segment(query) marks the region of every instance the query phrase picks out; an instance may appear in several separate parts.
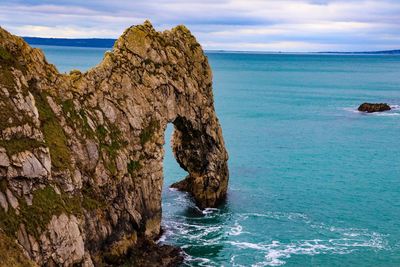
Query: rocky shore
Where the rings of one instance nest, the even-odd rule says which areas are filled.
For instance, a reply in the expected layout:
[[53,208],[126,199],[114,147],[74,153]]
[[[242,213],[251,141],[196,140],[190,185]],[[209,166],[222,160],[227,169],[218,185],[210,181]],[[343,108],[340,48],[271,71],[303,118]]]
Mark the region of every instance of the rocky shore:
[[212,87],[212,74],[206,57],[201,47],[186,27],[179,26],[169,31],[157,32],[147,20],[143,25],[130,27],[117,39],[112,51],[106,53],[102,62],[88,72],[72,71],[68,74],[60,74],[55,67],[47,62],[41,50],[32,48],[21,39],[0,28],[0,246],[1,250],[0,265],[44,266],[175,266],[182,261],[181,249],[154,243],[161,231],[161,194],[163,181],[164,132],[169,122],[174,125],[172,145],[176,161],[190,174],[179,185],[179,189],[189,191],[200,208],[216,206],[225,198],[228,184],[227,155],[220,126],[214,110]]

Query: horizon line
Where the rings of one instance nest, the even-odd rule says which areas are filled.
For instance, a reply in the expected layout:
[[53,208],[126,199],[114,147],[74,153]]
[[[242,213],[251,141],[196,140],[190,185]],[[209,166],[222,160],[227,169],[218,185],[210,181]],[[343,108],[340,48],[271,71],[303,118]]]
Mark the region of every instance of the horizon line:
[[[45,45],[49,46],[70,47],[102,48],[113,48],[113,43],[112,45],[98,44],[80,44],[72,41],[95,41],[114,42],[118,39],[114,38],[103,38],[99,37],[87,38],[70,38],[48,37],[24,36],[19,36],[22,38],[30,45]],[[216,52],[245,53],[249,53],[282,54],[400,54],[400,48],[398,49],[381,50],[359,51],[310,51],[306,52],[294,51],[282,51],[260,50],[238,50],[216,49],[204,49],[205,52]],[[53,44],[45,43],[35,42],[35,40],[60,41],[71,41],[72,43],[68,44],[52,43]]]

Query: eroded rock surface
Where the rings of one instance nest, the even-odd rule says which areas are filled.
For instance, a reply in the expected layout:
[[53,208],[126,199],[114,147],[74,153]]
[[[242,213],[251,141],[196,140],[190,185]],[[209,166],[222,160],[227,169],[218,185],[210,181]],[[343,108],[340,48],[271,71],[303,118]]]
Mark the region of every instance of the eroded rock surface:
[[10,238],[14,240],[28,258],[39,265],[60,266],[82,265],[87,266],[120,264],[127,255],[131,255],[131,262],[146,262],[144,258],[135,260],[135,255],[148,255],[157,260],[157,266],[178,264],[181,259],[179,251],[168,246],[160,247],[151,242],[160,234],[161,210],[161,194],[163,182],[162,164],[164,153],[164,132],[169,122],[175,126],[172,144],[177,161],[190,175],[175,186],[191,193],[200,208],[215,206],[225,198],[228,182],[227,156],[220,126],[214,110],[212,88],[212,74],[207,60],[199,44],[183,25],[168,31],[156,32],[149,22],[145,24],[128,28],[116,42],[112,51],[107,52],[99,65],[85,73],[73,71],[68,75],[59,73],[53,65],[48,64],[42,52],[29,46],[20,38],[0,29],[0,229]]

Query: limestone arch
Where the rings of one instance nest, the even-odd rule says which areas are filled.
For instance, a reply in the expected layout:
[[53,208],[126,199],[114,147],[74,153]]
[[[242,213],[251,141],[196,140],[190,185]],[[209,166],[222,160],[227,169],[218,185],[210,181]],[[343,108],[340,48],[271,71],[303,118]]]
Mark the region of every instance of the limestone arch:
[[[192,194],[198,206],[202,208],[217,206],[226,196],[228,181],[228,157],[219,123],[214,108],[212,89],[212,74],[207,58],[197,41],[183,25],[168,31],[156,32],[148,21],[143,24],[129,28],[116,42],[112,51],[106,53],[102,62],[87,72],[73,71],[68,74],[60,74],[54,66],[48,63],[40,50],[32,48],[21,39],[0,29],[0,46],[6,51],[4,79],[0,79],[0,85],[8,88],[7,94],[11,93],[15,101],[8,97],[1,97],[0,101],[10,114],[18,115],[14,119],[15,126],[8,137],[23,141],[27,138],[38,147],[22,147],[48,167],[44,172],[28,173],[10,158],[7,181],[16,188],[24,188],[23,182],[28,182],[31,195],[43,188],[62,193],[69,198],[76,198],[80,212],[79,228],[84,232],[85,251],[93,255],[104,252],[119,241],[127,241],[129,245],[134,246],[137,238],[154,238],[160,234],[161,212],[161,192],[163,177],[162,165],[164,134],[167,123],[174,123],[173,150],[178,163],[190,174],[183,180],[172,186]],[[30,255],[37,263],[48,259],[36,257],[31,250]],[[50,246],[41,246],[46,255],[51,255]],[[30,126],[29,131],[24,131],[24,124]],[[1,165],[0,174],[5,172]],[[90,203],[83,202],[90,198]],[[60,210],[67,213],[72,211]]]

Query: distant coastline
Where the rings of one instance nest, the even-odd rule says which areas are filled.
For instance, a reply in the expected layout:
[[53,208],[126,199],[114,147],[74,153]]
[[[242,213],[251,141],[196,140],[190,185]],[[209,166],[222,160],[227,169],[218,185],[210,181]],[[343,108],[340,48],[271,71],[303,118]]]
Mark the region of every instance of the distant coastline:
[[334,52],[330,51],[326,52],[319,52],[317,53],[330,54],[376,54],[400,54],[400,50],[386,50],[382,51],[373,51],[355,52]]
[[[72,39],[66,38],[52,38],[30,37],[22,37],[28,44],[33,45],[65,46],[70,47],[82,47],[105,48],[112,48],[116,40],[117,39],[87,38]],[[209,50],[206,52],[225,53],[250,53],[283,54],[350,54],[348,55],[354,54],[359,55],[363,54],[370,55],[396,55],[400,55],[400,49],[396,50],[374,51],[345,52],[337,51],[315,52],[290,52],[268,51],[241,51],[219,50]]]
[[105,48],[112,48],[116,40],[117,39],[104,39],[98,38],[86,39],[84,38],[80,39],[58,38],[51,38],[29,37],[22,37],[28,44],[33,45],[43,45],[58,46],[81,47]]

